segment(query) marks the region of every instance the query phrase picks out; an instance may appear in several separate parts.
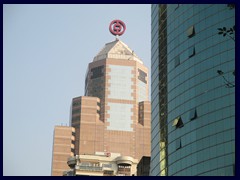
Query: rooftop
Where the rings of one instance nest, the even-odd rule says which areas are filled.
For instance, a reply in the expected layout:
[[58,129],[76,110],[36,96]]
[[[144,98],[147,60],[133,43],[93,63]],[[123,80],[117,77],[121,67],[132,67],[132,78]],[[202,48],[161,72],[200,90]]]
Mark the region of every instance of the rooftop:
[[96,61],[108,58],[115,59],[132,60],[136,61],[142,64],[143,64],[142,60],[135,54],[133,50],[130,49],[127,45],[117,38],[116,39],[116,40],[106,44],[105,45],[99,53],[94,57],[93,61]]

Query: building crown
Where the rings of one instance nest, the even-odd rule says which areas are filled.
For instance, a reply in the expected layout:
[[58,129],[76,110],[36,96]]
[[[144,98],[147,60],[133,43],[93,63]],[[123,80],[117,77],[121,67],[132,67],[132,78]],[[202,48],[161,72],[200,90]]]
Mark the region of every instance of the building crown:
[[117,39],[115,41],[105,44],[105,45],[99,53],[94,57],[93,61],[97,61],[108,58],[115,59],[132,60],[136,61],[142,64],[143,64],[142,60],[135,54],[133,50],[132,50],[124,43],[121,40]]

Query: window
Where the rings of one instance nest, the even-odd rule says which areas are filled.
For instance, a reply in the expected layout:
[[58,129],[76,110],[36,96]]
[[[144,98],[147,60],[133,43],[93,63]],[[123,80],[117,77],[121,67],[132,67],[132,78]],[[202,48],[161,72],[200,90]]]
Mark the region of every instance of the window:
[[195,47],[193,46],[189,48],[189,58],[195,55]]
[[113,171],[109,171],[105,170],[103,174],[105,175],[103,176],[112,176],[113,175]]
[[147,75],[148,74],[143,71],[139,69],[138,70],[139,74],[138,79],[145,83],[147,83],[146,79]]
[[72,136],[75,136],[76,134],[76,132],[72,132]]
[[92,69],[91,70],[92,74],[91,79],[94,79],[100,77],[104,75],[103,70],[104,66],[103,65],[101,66],[96,67]]
[[73,109],[72,112],[72,114],[80,113],[80,109]]
[[102,167],[108,168],[112,168],[112,164],[102,164]]
[[180,66],[180,56],[178,54],[175,58],[175,66],[176,68],[179,64]]
[[100,102],[97,102],[97,106],[101,107],[100,106]]
[[182,121],[181,117],[176,117],[178,118],[174,119],[172,126],[175,126],[176,128],[180,128],[184,126],[184,125]]
[[134,85],[132,79],[134,76],[135,75],[131,72],[135,69],[133,68],[135,67],[129,66],[110,65],[109,64],[110,71],[108,75],[111,77],[108,81],[108,82],[110,85],[109,89],[110,93],[108,96],[108,98],[118,99],[133,100],[133,91],[134,91],[132,87]]
[[180,149],[182,147],[181,143],[181,139],[180,138],[176,140],[176,150]]
[[195,108],[191,110],[190,113],[190,120],[193,120],[197,118],[197,113],[196,108]]
[[73,121],[75,121],[80,120],[80,116],[75,116],[77,117],[73,117],[72,120]]
[[194,36],[195,35],[195,31],[194,26],[192,26],[188,28],[187,33],[188,37],[190,38]]
[[81,101],[75,101],[74,103],[73,101],[73,106],[77,106],[81,105]]

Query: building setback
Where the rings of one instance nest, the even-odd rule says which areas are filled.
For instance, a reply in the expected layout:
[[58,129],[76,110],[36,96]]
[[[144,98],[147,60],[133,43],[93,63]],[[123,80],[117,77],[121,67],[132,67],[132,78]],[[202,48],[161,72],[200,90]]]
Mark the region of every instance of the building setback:
[[[151,24],[152,31],[151,38],[152,45],[151,50],[151,73],[152,80],[151,85],[152,111],[151,134],[152,139],[151,150],[151,154],[150,175],[154,176],[158,175],[165,176],[201,176],[205,175],[214,176],[222,175],[227,176],[235,175],[235,39],[234,35],[235,17],[235,10],[234,6],[225,4],[157,4],[152,5]],[[219,30],[229,29],[232,28],[233,34],[223,36],[224,33],[218,35]]]
[[64,171],[65,171],[69,168],[66,162],[70,156],[74,157],[74,150],[75,130],[73,127],[63,126],[55,126],[54,133],[53,145],[52,162],[52,170],[51,175],[54,176],[62,176]]

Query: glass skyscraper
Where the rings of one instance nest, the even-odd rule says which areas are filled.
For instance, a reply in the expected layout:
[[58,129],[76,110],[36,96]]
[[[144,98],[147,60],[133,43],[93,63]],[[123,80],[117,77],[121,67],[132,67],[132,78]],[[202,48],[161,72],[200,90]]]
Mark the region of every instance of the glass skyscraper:
[[235,174],[235,39],[234,35],[235,29],[235,10],[234,5],[224,4],[156,4],[152,5],[151,24],[152,29],[151,34],[151,59],[152,63],[151,76],[152,81],[151,88],[152,108],[151,139],[151,154],[150,175],[174,176],[217,175],[230,176]]

